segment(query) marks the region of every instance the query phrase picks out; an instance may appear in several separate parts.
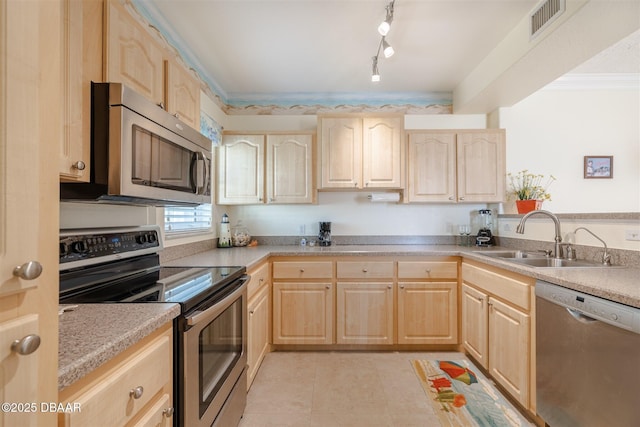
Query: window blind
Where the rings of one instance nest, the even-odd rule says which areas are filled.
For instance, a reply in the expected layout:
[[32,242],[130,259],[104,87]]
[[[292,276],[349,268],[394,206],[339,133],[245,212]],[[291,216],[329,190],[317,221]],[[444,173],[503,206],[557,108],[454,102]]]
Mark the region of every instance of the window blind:
[[172,234],[192,232],[207,232],[211,230],[212,222],[212,204],[205,204],[195,207],[164,207],[164,230],[167,235]]

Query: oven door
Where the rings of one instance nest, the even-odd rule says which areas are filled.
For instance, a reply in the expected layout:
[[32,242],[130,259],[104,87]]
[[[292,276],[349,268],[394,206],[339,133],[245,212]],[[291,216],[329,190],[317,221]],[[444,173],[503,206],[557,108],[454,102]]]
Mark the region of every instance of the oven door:
[[112,106],[109,112],[110,117],[109,142],[109,175],[108,190],[111,195],[200,203],[210,203],[211,189],[211,156],[210,152],[129,109],[122,106]]
[[233,386],[242,387],[242,393],[233,393],[243,399],[239,406],[236,402],[226,404],[238,408],[237,422],[243,414],[246,397],[246,382],[239,381],[246,367],[247,299],[246,276],[232,284],[230,293],[206,308],[199,308],[185,315],[185,329],[182,333],[182,348],[183,372],[182,409],[180,417],[184,426],[211,426],[218,415],[223,409],[228,397],[235,391]]

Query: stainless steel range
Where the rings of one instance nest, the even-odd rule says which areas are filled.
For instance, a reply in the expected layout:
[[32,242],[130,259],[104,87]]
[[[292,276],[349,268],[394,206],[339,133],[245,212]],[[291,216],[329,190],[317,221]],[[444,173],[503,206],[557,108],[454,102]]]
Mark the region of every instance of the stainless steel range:
[[112,303],[141,302],[173,302],[181,305],[181,314],[174,323],[174,391],[175,407],[174,426],[228,426],[237,425],[243,413],[246,401],[246,347],[247,325],[246,311],[247,295],[246,283],[248,279],[245,267],[236,266],[172,267],[160,267],[158,251],[162,249],[157,226],[128,228],[80,230],[64,230],[60,236],[60,304],[69,304],[107,302]]

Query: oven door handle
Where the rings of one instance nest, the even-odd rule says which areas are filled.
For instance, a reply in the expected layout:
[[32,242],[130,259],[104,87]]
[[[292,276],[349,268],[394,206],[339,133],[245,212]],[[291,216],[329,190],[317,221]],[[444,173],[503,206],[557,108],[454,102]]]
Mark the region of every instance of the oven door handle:
[[244,291],[245,285],[248,279],[248,276],[237,279],[242,283],[239,285],[234,284],[238,288],[223,299],[215,303],[211,306],[203,311],[198,310],[193,313],[193,315],[186,317],[186,322],[188,326],[193,326],[204,320],[214,316],[221,312],[220,307],[226,307],[231,302],[239,297]]

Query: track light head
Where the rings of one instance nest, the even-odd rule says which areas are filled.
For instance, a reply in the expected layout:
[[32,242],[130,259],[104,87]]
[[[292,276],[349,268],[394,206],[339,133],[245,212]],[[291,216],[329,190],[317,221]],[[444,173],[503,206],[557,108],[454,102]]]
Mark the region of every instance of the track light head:
[[383,36],[387,35],[390,29],[391,24],[393,20],[394,4],[395,0],[392,0],[386,7],[386,16],[384,21],[379,25],[378,30],[379,34]]
[[386,40],[384,36],[382,39],[382,47],[385,58],[390,58],[394,53],[394,49]]
[[380,75],[378,70],[377,61],[378,63],[378,58],[379,57],[376,56],[372,57],[372,74],[371,81],[374,82],[379,82],[380,80]]

